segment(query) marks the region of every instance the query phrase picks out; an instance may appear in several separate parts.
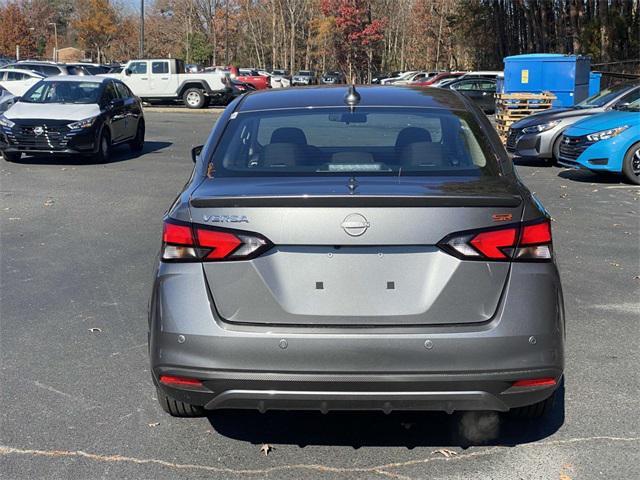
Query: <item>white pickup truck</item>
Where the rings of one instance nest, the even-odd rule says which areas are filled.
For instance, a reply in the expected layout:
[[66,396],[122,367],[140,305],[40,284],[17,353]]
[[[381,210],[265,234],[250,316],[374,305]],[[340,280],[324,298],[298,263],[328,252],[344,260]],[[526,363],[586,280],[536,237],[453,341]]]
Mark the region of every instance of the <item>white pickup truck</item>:
[[179,59],[141,59],[129,61],[119,74],[103,74],[107,76],[117,78],[125,83],[133,92],[137,96],[145,101],[164,100],[182,100],[187,107],[193,109],[204,108],[212,101],[226,105],[236,94],[225,74],[220,72],[192,73],[185,73],[185,66],[183,61]]

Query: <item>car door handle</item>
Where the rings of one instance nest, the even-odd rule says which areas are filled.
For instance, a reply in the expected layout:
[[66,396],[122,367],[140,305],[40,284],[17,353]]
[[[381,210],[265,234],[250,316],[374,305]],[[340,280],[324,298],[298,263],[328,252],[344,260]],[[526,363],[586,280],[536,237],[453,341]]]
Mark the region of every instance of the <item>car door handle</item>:
[[169,80],[169,77],[161,77],[161,80]]
[[148,80],[148,77],[142,77],[139,79],[144,80]]

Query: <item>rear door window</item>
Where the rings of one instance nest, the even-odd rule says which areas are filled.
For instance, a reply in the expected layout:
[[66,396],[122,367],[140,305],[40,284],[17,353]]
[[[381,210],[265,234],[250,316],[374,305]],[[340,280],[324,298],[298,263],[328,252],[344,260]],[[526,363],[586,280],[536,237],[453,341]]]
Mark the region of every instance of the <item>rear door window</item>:
[[405,109],[366,107],[351,113],[343,108],[330,108],[314,110],[298,109],[278,111],[240,112],[229,124],[214,155],[217,176],[328,175],[350,174],[367,175],[469,175],[473,176],[496,175],[499,169],[493,153],[482,132],[468,112],[436,109]]
[[496,84],[492,82],[488,81],[483,81],[479,82],[479,90],[483,91],[484,92],[495,92],[496,90]]
[[463,81],[452,86],[453,89],[458,90],[475,90],[476,88],[476,82],[474,81]]
[[169,73],[169,65],[167,61],[161,61],[157,62],[152,62],[152,73],[155,74],[165,74]]
[[13,71],[11,72],[7,72],[7,75],[6,80],[11,81],[19,81],[28,78],[28,75],[17,71]]

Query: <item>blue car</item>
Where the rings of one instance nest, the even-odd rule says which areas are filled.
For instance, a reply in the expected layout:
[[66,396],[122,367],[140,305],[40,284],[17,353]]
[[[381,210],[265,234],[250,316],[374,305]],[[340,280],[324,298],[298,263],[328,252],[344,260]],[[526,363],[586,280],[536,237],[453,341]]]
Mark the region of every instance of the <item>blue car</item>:
[[622,173],[631,183],[640,184],[640,98],[630,103],[616,107],[616,110],[596,115],[577,122],[566,130],[560,142],[559,155],[559,163],[566,167],[587,169],[596,172],[611,172]]

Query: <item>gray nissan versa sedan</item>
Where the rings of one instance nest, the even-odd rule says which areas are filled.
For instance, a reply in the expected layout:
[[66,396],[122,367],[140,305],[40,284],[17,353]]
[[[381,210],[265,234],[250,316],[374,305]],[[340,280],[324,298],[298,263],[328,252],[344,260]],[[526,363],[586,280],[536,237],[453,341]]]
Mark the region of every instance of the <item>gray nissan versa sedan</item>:
[[167,212],[150,308],[150,353],[153,378],[162,407],[174,416],[193,416],[223,408],[341,410],[511,410],[532,418],[548,412],[563,374],[565,329],[562,290],[553,254],[550,221],[543,207],[520,181],[490,122],[470,100],[455,91],[401,87],[342,87],[254,91],[228,105],[201,151],[194,149],[195,168],[189,181]]
[[560,142],[563,132],[578,121],[594,115],[625,106],[640,98],[640,82],[628,82],[603,90],[572,107],[547,110],[528,116],[511,125],[506,145],[507,151],[521,157],[535,157],[549,161],[559,158],[559,150]]

